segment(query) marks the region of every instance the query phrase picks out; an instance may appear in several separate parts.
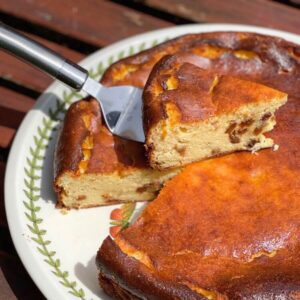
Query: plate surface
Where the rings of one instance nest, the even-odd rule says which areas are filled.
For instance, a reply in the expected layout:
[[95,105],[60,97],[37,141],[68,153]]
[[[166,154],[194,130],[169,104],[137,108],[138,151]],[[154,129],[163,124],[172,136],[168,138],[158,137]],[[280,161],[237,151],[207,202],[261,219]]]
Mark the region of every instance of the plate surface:
[[[70,211],[65,214],[55,208],[56,197],[52,189],[53,173],[53,153],[57,136],[57,130],[66,110],[71,103],[83,97],[59,83],[55,82],[46,90],[26,116],[16,136],[10,153],[6,171],[5,184],[5,205],[10,231],[17,251],[28,272],[47,299],[110,299],[99,288],[97,280],[97,270],[95,264],[95,255],[104,238],[109,234],[111,212],[121,206],[113,206]],[[114,44],[91,55],[82,61],[81,65],[90,70],[92,76],[98,79],[109,65],[119,59],[153,46],[170,38],[187,33],[192,33],[218,31],[245,31],[254,32],[281,37],[300,44],[300,36],[280,31],[244,25],[216,24],[209,25],[190,25],[180,26],[154,31],[129,38]],[[122,209],[139,211],[143,204],[137,206],[121,207]]]

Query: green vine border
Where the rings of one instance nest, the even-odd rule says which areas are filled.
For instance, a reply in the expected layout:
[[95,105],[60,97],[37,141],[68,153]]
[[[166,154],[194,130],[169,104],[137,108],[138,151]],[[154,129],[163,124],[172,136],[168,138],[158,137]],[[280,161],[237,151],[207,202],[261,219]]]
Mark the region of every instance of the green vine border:
[[[24,181],[25,187],[24,192],[26,199],[23,203],[25,208],[25,216],[30,223],[27,226],[32,234],[31,238],[37,245],[36,249],[44,258],[44,260],[51,268],[52,273],[59,278],[59,282],[66,288],[70,294],[81,299],[86,299],[85,293],[83,289],[77,287],[77,282],[70,279],[68,271],[63,271],[60,260],[57,256],[56,252],[50,248],[51,241],[46,238],[47,231],[42,227],[43,220],[38,214],[41,209],[37,202],[41,199],[40,192],[39,181],[41,177],[42,166],[45,158],[45,152],[51,139],[52,132],[57,129],[60,119],[64,114],[71,103],[83,97],[78,92],[71,90],[65,90],[62,95],[62,100],[57,100],[55,109],[49,108],[47,117],[43,117],[42,121],[42,125],[37,127],[36,134],[33,136],[34,146],[29,148],[29,154],[26,158],[26,165],[24,169],[25,175]],[[90,76],[96,79],[100,78],[106,69],[101,61],[95,70],[90,70]],[[127,53],[127,57],[146,49],[146,41],[137,46],[136,52],[134,46],[130,46]],[[122,50],[116,55],[111,55],[107,61],[107,67],[111,65],[114,61],[125,57],[126,51]],[[153,40],[148,47],[152,47],[158,44],[158,40]]]

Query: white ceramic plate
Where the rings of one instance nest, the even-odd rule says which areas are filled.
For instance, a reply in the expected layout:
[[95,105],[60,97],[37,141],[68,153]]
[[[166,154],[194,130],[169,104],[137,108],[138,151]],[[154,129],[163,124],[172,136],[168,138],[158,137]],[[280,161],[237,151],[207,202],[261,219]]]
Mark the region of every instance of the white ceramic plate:
[[[95,262],[95,255],[104,238],[109,234],[110,221],[110,212],[119,206],[114,206],[70,211],[65,215],[55,207],[56,198],[52,188],[53,174],[53,152],[57,133],[56,129],[59,124],[58,120],[63,118],[64,112],[70,103],[81,97],[59,83],[55,81],[38,100],[35,106],[26,116],[15,138],[8,160],[5,182],[5,204],[10,231],[17,251],[28,272],[47,299],[108,299],[98,286]],[[173,37],[188,33],[219,31],[248,31],[277,36],[300,44],[300,36],[280,31],[256,27],[237,25],[211,24],[213,25],[194,25],[180,26],[154,31],[129,38],[114,44],[91,55],[82,61],[82,66],[90,70],[95,77],[99,78],[105,69],[113,62],[121,58],[137,52]],[[121,208],[132,210],[133,206],[125,206]]]

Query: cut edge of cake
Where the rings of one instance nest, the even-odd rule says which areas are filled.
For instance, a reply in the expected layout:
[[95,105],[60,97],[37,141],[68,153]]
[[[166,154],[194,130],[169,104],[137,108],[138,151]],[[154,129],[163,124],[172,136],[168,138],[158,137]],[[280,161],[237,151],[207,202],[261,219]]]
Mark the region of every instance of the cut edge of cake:
[[124,171],[121,175],[117,172],[100,174],[84,174],[78,175],[71,171],[65,172],[56,178],[55,183],[55,188],[59,196],[58,205],[67,208],[85,208],[116,204],[126,202],[148,201],[153,200],[165,182],[177,174],[178,170],[173,170],[166,172],[162,172],[153,170],[149,169],[145,169]]

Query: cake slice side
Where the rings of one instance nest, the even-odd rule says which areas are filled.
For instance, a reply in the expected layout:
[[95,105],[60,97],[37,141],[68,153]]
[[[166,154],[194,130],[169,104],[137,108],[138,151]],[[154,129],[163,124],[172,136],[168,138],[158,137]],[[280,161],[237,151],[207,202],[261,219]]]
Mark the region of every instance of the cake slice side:
[[55,179],[54,186],[58,196],[58,206],[69,208],[84,208],[105,205],[110,205],[116,203],[135,201],[147,201],[153,199],[166,180],[178,173],[179,169],[175,170],[161,171],[151,169],[148,165],[145,158],[145,154],[142,147],[136,143],[113,136],[102,123],[99,104],[96,100],[91,99],[87,100],[82,100],[71,105],[66,114],[65,120],[57,143],[55,158]]
[[274,146],[273,140],[265,137],[264,133],[272,130],[276,123],[274,114],[277,109],[287,101],[287,95],[281,92],[263,85],[234,77],[218,75],[199,68],[191,64],[178,61],[181,57],[166,57],[156,65],[146,85],[144,95],[144,118],[146,137],[146,143],[150,165],[154,168],[159,170],[186,165],[192,162],[240,150],[248,150],[253,151]]

